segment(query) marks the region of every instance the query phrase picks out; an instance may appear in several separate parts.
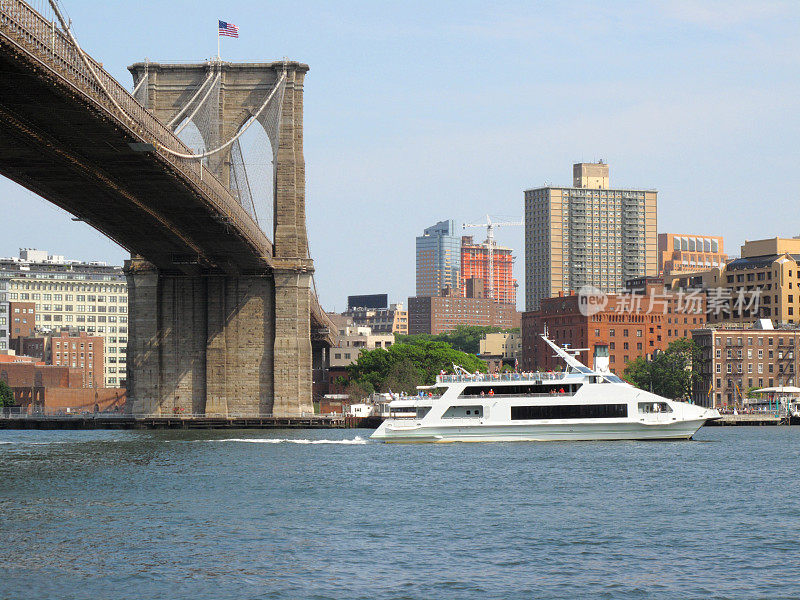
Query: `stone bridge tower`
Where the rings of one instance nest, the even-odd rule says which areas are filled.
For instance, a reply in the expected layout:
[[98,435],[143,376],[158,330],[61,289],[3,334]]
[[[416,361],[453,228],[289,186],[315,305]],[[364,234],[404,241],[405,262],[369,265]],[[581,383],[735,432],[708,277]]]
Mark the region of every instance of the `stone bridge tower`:
[[[273,256],[265,257],[263,273],[244,273],[227,270],[209,271],[177,263],[174,272],[157,271],[143,261],[133,258],[128,269],[132,326],[138,346],[129,350],[129,388],[134,412],[153,414],[191,413],[210,414],[246,413],[291,416],[313,411],[311,396],[312,353],[310,323],[310,289],[313,264],[308,255],[305,207],[305,167],[303,151],[303,80],[309,66],[298,62],[234,63],[212,61],[196,64],[137,63],[129,67],[135,84],[142,83],[136,98],[163,122],[175,129],[204,95],[191,102],[206,82],[216,82],[218,99],[214,107],[219,112],[212,128],[201,131],[207,148],[215,148],[232,138],[260,107],[285,70],[286,82],[274,104],[281,110],[264,111],[258,119],[269,135],[274,155],[273,199]],[[209,158],[208,167],[225,185],[231,186],[231,156],[228,148]]]

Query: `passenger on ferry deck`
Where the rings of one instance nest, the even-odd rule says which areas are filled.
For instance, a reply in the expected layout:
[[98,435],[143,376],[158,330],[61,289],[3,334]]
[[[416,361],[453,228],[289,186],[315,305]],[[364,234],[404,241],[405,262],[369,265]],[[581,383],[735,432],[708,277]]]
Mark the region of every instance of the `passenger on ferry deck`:
[[494,396],[494,392],[493,389],[490,389],[488,395],[491,396],[489,397]]
[[559,389],[559,394],[564,394],[565,392],[565,391],[563,387]]

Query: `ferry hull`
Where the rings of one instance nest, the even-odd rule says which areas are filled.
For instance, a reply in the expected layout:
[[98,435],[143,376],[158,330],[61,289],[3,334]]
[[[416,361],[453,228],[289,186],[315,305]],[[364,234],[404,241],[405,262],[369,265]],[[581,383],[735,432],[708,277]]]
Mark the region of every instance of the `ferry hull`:
[[642,440],[689,440],[704,423],[706,419],[693,420],[665,423],[626,422],[608,423],[586,423],[578,424],[560,423],[538,424],[511,424],[507,425],[493,424],[472,425],[424,426],[411,427],[392,421],[385,421],[370,439],[391,443],[402,443],[425,442],[431,443],[454,442],[563,441]]

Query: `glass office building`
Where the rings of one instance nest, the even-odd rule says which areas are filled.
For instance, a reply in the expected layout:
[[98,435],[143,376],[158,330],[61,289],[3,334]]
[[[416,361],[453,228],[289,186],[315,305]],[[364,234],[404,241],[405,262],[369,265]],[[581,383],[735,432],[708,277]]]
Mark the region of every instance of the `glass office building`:
[[450,288],[455,295],[460,295],[461,251],[461,237],[457,233],[454,220],[445,220],[425,229],[423,235],[416,238],[416,296],[439,296],[445,288]]

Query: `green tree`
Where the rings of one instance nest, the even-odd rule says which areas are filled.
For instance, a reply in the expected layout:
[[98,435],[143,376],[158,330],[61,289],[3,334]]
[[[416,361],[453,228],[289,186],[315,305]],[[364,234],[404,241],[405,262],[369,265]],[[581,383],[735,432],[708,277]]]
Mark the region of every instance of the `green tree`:
[[352,401],[356,401],[364,399],[375,391],[368,382],[362,385],[354,381],[350,381],[345,388],[344,393],[347,394]]
[[655,354],[650,361],[643,357],[638,357],[627,365],[624,374],[626,379],[637,387],[668,398],[679,399],[691,396],[692,390],[701,381],[700,368],[703,363],[702,352],[692,340],[681,338],[671,343],[666,351]]
[[760,393],[756,394],[756,390],[760,389],[762,389],[756,386],[752,386],[750,387],[749,387],[745,394],[746,399],[747,398],[756,398],[763,399],[764,397],[764,393]]
[[504,330],[498,327],[478,326],[472,326],[458,325],[455,330],[436,335],[424,334],[420,334],[405,336],[397,336],[397,342],[415,344],[433,341],[438,342],[444,342],[449,344],[455,349],[470,354],[478,354],[480,350],[480,340],[488,333],[494,333],[504,331],[518,331],[518,328]]
[[0,408],[14,406],[14,400],[13,391],[5,381],[0,380]]
[[452,371],[453,363],[460,366],[471,372],[477,371],[486,372],[487,368],[486,363],[474,356],[455,349],[448,344],[440,341],[414,340],[414,343],[396,343],[388,349],[379,348],[361,352],[356,362],[348,367],[348,374],[351,380],[364,387],[371,385],[373,389],[383,391],[415,393],[417,385],[431,385],[435,383],[436,376],[441,370]]
[[382,384],[381,392],[395,391],[399,392],[404,391],[408,393],[413,393],[417,385],[420,385],[424,375],[409,358],[404,358],[395,363],[390,367],[386,377]]

